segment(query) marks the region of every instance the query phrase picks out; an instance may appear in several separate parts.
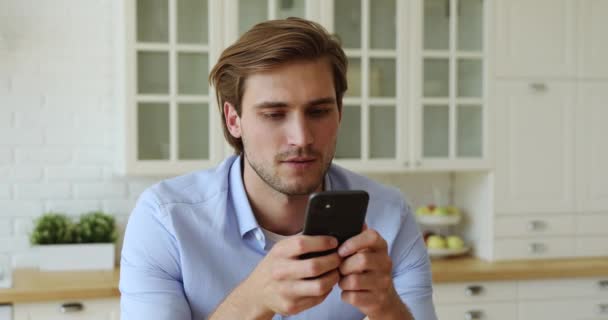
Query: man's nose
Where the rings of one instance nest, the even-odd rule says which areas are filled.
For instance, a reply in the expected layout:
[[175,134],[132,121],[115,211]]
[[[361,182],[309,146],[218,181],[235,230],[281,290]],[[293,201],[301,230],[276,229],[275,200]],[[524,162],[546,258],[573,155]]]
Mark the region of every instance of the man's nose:
[[293,117],[289,122],[287,130],[288,132],[288,144],[296,146],[304,146],[312,144],[313,140],[313,134],[311,124],[307,121],[306,117],[297,115]]

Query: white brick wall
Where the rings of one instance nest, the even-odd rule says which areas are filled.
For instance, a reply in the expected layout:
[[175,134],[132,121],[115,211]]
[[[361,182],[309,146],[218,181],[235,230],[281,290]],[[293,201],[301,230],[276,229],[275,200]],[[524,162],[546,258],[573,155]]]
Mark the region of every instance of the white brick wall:
[[[115,214],[121,224],[125,223],[137,197],[148,186],[158,180],[154,178],[128,178],[117,175],[114,168],[118,167],[117,150],[121,137],[116,134],[123,108],[114,93],[115,80],[121,78],[114,65],[116,52],[114,26],[116,19],[113,6],[120,5],[120,1],[108,0],[83,1],[79,0],[1,0],[0,8],[0,254],[9,253],[18,264],[26,265],[32,261],[27,238],[33,225],[32,220],[46,211],[60,211],[73,215],[100,209]],[[419,195],[435,187],[445,190],[450,181],[446,173],[429,180],[417,176],[399,177],[386,175],[378,178]]]
[[116,164],[117,132],[121,110],[113,91],[116,69],[113,63],[116,59],[113,6],[119,4],[112,0],[81,1],[71,0],[38,1],[34,0],[0,0],[0,254],[9,253],[16,262],[30,260],[25,258],[30,251],[27,238],[33,226],[33,220],[45,211],[59,211],[71,215],[77,215],[93,210],[103,210],[116,215],[119,222],[124,225],[135,202],[133,193],[152,183],[151,179],[124,178],[112,173]]

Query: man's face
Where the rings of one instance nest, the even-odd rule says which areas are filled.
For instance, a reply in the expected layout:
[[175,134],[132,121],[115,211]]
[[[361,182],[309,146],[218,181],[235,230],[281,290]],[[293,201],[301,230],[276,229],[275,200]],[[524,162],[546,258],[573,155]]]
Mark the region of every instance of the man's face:
[[306,195],[312,193],[319,187],[335,153],[336,140],[340,119],[330,64],[324,59],[312,61],[301,61],[285,64],[271,70],[251,75],[246,80],[240,118],[230,105],[224,107],[229,129],[233,136],[242,138],[244,149],[246,169],[252,169],[262,181],[275,190],[287,195]]

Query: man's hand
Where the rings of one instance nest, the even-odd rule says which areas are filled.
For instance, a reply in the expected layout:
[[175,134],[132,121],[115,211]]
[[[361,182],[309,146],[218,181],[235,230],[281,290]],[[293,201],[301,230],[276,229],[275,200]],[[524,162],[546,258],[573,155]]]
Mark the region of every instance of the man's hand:
[[345,259],[339,269],[342,276],[339,285],[342,290],[342,300],[356,307],[371,319],[413,319],[406,307],[400,299],[394,288],[391,274],[392,262],[388,254],[387,242],[381,237],[377,231],[365,227],[363,232],[345,242],[339,249],[339,255]]
[[240,284],[218,307],[210,319],[271,319],[274,314],[293,315],[310,308],[320,303],[328,296],[332,289],[339,281],[339,273],[337,269],[342,261],[338,254],[334,253],[324,256],[301,260],[299,256],[306,253],[330,250],[336,248],[338,243],[335,238],[327,236],[309,236],[299,235],[278,242],[258,265],[245,281]]

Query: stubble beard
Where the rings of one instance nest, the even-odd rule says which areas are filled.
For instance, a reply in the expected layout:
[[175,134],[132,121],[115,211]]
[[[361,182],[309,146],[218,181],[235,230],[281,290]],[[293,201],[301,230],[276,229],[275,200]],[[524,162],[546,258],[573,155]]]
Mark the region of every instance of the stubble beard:
[[[282,153],[276,156],[272,165],[266,165],[253,161],[248,155],[246,148],[243,153],[245,159],[256,174],[272,189],[282,194],[289,196],[299,196],[308,195],[314,192],[321,184],[331,164],[334,154],[326,159],[322,157],[320,153],[311,151],[307,151],[301,148],[293,151]],[[291,186],[282,179],[277,171],[272,169],[275,163],[280,163],[281,160],[294,155],[311,155],[323,162],[320,173],[314,173],[319,175],[315,180],[317,182],[306,185],[295,184]]]

